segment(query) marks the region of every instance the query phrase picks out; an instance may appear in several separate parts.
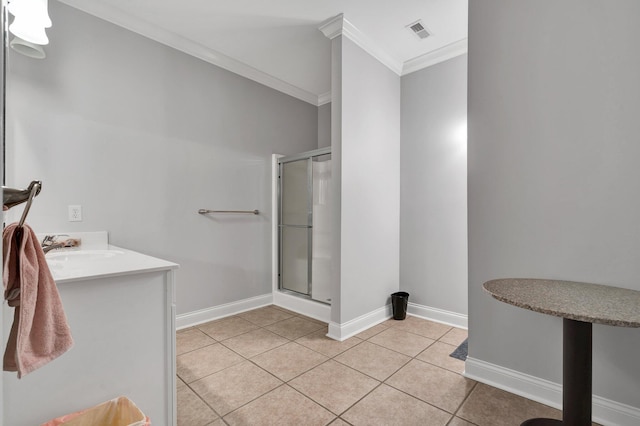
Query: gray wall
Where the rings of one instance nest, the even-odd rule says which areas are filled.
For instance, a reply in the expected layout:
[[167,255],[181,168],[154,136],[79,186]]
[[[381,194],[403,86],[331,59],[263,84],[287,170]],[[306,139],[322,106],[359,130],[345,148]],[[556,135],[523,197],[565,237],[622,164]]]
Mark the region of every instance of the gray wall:
[[463,55],[402,77],[401,120],[401,175],[400,230],[400,289],[410,293],[410,301],[417,304],[466,315],[468,278],[467,259],[467,183],[466,174],[467,66],[467,55]]
[[318,107],[318,148],[328,147],[331,146],[331,103],[327,103]]
[[[640,290],[639,272],[640,258],[640,142],[640,51],[635,40],[640,39],[640,1],[620,0],[613,3],[593,0],[533,1],[492,0],[469,3],[469,135],[468,152],[470,357],[557,383],[561,382],[561,320],[509,306],[491,299],[482,289],[483,281],[503,277],[540,277],[599,283]],[[594,330],[594,394],[640,408],[640,370],[637,365],[640,342],[639,330],[595,325]]]
[[[332,150],[340,153],[338,159],[333,155],[334,178],[339,180],[341,198],[340,207],[340,291],[339,320],[336,316],[336,309],[332,309],[332,321],[344,323],[385,306],[391,293],[399,288],[399,201],[400,171],[400,78],[377,60],[346,37],[337,37],[341,44],[341,83],[340,98],[334,98],[334,104],[341,101],[340,141],[332,141]],[[335,167],[341,168],[338,179],[335,173]]]
[[[51,42],[46,48],[48,59],[37,61],[12,53],[10,58],[8,136],[7,184],[23,187],[33,178],[43,179],[43,189],[30,212],[29,221],[37,232],[108,230],[112,243],[179,263],[177,290],[178,313],[185,313],[271,292],[271,153],[292,154],[317,148],[318,108],[53,1],[50,12],[54,25],[48,32]],[[203,217],[196,213],[199,208],[226,209],[260,209],[261,216]],[[80,204],[83,208],[84,222],[67,222],[67,205]]]
[[331,321],[340,325],[342,313],[341,292],[341,252],[342,248],[341,233],[342,198],[342,81],[342,66],[343,36],[341,35],[331,40],[331,98],[330,119],[331,135],[332,167],[331,183],[332,205],[331,219],[332,223],[331,251],[332,255],[331,268],[331,292],[332,296],[331,307]]

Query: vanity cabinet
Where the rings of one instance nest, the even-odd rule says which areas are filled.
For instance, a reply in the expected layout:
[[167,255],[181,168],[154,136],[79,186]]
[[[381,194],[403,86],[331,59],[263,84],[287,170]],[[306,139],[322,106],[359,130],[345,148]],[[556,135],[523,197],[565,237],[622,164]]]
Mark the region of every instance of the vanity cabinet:
[[[83,265],[81,260],[71,260],[72,265],[53,272],[65,277],[56,280],[74,342],[72,350],[19,380],[14,373],[3,372],[3,425],[36,425],[65,414],[92,407],[102,402],[121,396],[129,397],[156,425],[176,425],[175,376],[175,314],[174,279],[176,264],[111,246],[120,253],[108,259],[100,259],[99,268]],[[4,307],[4,344],[13,319],[13,309]],[[114,263],[109,267],[107,260]]]

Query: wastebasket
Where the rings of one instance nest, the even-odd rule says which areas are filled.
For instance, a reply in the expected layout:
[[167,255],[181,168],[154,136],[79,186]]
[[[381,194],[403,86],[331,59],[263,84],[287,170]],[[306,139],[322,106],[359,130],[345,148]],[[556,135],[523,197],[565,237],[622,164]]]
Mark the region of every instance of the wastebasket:
[[407,307],[408,303],[409,293],[405,292],[398,292],[391,294],[391,299],[393,312],[393,316],[394,320],[404,320],[406,317]]
[[144,415],[140,409],[128,398],[122,396],[88,409],[65,415],[49,421],[40,426],[56,426],[60,425],[69,426],[84,426],[89,425],[112,426],[151,426],[150,419]]

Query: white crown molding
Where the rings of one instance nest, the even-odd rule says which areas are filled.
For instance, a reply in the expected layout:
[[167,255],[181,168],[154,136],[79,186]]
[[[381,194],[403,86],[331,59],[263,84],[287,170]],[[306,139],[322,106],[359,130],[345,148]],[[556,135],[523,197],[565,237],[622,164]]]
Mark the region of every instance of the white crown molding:
[[401,75],[403,76],[422,69],[450,59],[468,52],[468,42],[467,38],[464,38],[412,59],[404,62]]
[[340,14],[330,19],[321,24],[318,28],[325,36],[331,40],[338,36],[342,34],[343,29],[344,15]]
[[319,97],[314,94],[277,78],[214,50],[145,21],[128,15],[120,10],[98,2],[87,3],[81,0],[59,0],[60,2],[106,21],[200,59],[224,69],[291,96],[316,106],[319,106]]
[[[161,28],[144,20],[133,17],[116,8],[97,2],[88,3],[81,0],[57,0],[62,3],[182,52],[298,99],[316,106],[320,106],[331,102],[331,91],[317,95],[234,59],[222,53],[206,47],[198,43]],[[402,63],[389,55],[340,14],[319,26],[319,30],[330,39],[344,35],[399,76],[403,76],[468,52],[467,38],[455,42]]]
[[342,13],[319,26],[319,30],[329,39],[333,39],[340,35],[346,36],[348,38],[399,76],[402,72],[403,64],[399,61],[387,54],[384,50],[380,48],[369,38],[359,30],[345,18]]
[[318,106],[322,106],[323,105],[331,102],[332,100],[332,95],[331,91],[330,91],[323,93],[318,96]]

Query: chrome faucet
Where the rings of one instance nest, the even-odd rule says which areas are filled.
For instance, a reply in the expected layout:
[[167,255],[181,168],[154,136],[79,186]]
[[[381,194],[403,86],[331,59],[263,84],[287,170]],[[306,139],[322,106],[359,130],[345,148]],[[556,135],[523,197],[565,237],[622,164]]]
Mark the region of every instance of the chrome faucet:
[[[56,242],[56,238],[59,237],[64,236],[68,237],[70,235],[64,234],[59,235],[47,235],[42,239],[41,245],[45,254],[52,250],[60,248],[67,246],[72,246],[69,242],[74,240],[65,240]],[[74,246],[78,244],[73,244]]]

